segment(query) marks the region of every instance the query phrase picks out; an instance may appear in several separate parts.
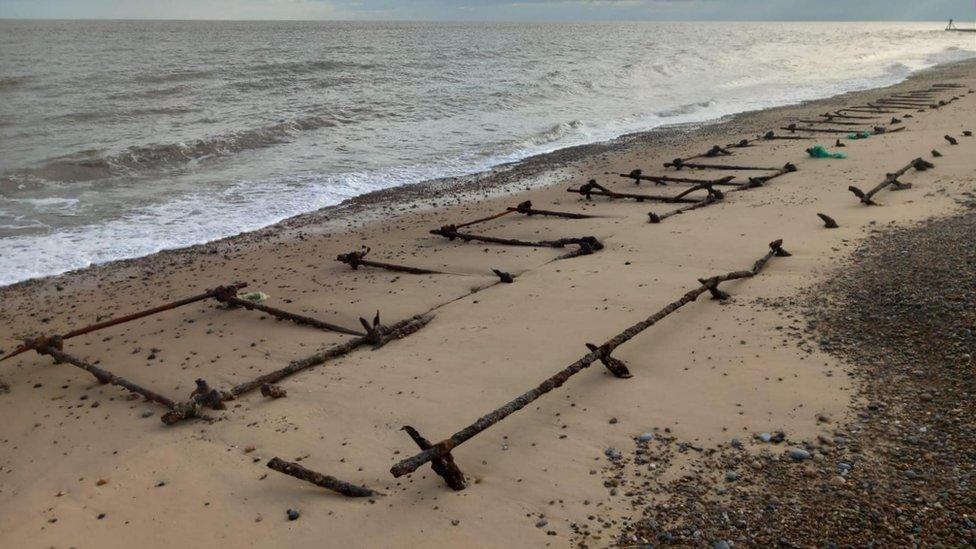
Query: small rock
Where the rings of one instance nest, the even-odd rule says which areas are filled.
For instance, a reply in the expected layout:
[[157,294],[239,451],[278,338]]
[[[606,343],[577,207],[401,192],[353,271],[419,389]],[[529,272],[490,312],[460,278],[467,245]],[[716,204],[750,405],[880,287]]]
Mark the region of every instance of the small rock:
[[811,458],[811,454],[806,450],[798,448],[794,448],[789,451],[790,457],[798,461],[809,459]]
[[546,526],[548,524],[548,520],[544,518],[541,518],[540,520],[536,522],[535,526],[538,528],[542,528]]
[[830,481],[830,485],[834,486],[835,487],[840,487],[845,485],[846,484],[846,480],[841,476],[833,476]]
[[289,508],[286,512],[288,520],[291,521],[297,520],[300,516],[300,512],[298,510]]
[[609,421],[609,424],[614,424],[618,423],[618,419],[616,417],[612,417]]
[[451,522],[452,526],[456,526],[459,525],[460,521],[461,520],[456,519],[452,519]]
[[738,480],[741,478],[741,474],[739,472],[733,471],[729,471],[725,473],[725,480],[729,482],[733,482]]
[[713,549],[731,549],[730,543],[724,540],[719,540],[721,541],[717,541],[713,546]]
[[737,449],[741,449],[743,448],[743,444],[739,439],[735,438],[733,438],[730,443],[733,448]]
[[649,432],[648,433],[644,433],[638,436],[637,439],[640,442],[649,442],[653,440],[654,438],[654,434]]
[[142,418],[146,418],[150,417],[154,415],[153,411],[149,409],[147,409],[142,411],[140,415],[141,415]]

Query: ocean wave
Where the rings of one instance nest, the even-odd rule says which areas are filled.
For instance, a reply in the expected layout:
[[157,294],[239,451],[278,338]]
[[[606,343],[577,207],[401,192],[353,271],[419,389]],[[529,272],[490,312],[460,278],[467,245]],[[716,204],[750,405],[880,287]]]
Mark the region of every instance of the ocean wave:
[[690,114],[703,109],[709,108],[716,103],[712,100],[706,100],[708,101],[697,102],[681,105],[671,108],[662,110],[655,113],[658,116],[664,118],[675,117]]
[[376,64],[328,60],[317,60],[315,61],[295,61],[276,63],[268,63],[246,67],[245,74],[250,75],[280,76],[285,75],[296,75],[345,69],[368,70],[376,68]]
[[181,70],[176,72],[164,73],[160,73],[156,72],[143,74],[135,76],[132,80],[136,82],[155,84],[161,84],[173,82],[178,82],[189,81],[208,78],[215,73],[211,70]]
[[322,117],[306,117],[256,129],[241,131],[206,139],[185,143],[155,144],[130,147],[121,153],[107,154],[101,150],[86,150],[51,159],[41,166],[4,175],[0,182],[10,182],[23,177],[62,182],[85,181],[110,177],[157,171],[183,166],[191,162],[211,157],[225,156],[249,150],[264,148],[290,140],[297,133],[337,125],[333,119]]
[[4,77],[0,77],[0,91],[4,91],[16,88],[24,85],[33,79],[28,76],[6,76]]

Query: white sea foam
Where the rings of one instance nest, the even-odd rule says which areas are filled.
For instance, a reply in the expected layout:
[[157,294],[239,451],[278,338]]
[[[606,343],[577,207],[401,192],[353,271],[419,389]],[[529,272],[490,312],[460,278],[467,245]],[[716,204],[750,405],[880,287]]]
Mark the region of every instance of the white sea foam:
[[[496,24],[339,23],[297,24],[282,34],[283,23],[81,22],[44,30],[51,23],[0,21],[0,212],[0,284],[207,241],[258,228],[377,189],[476,172],[538,154],[663,126],[715,120],[730,114],[895,83],[919,69],[976,55],[971,39],[929,24],[666,24],[518,25]],[[112,52],[117,43],[141,45],[116,63],[104,63],[92,51]]]

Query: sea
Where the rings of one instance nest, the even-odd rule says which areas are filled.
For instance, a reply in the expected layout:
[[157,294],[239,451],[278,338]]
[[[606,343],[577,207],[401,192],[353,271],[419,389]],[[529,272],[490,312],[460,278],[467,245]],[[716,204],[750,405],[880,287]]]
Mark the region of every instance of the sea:
[[944,23],[546,23],[38,21],[0,20],[0,285],[213,240],[256,229],[375,190],[480,172],[542,153],[667,126],[704,123],[735,113],[892,84],[925,67],[976,56],[976,36],[942,31]]

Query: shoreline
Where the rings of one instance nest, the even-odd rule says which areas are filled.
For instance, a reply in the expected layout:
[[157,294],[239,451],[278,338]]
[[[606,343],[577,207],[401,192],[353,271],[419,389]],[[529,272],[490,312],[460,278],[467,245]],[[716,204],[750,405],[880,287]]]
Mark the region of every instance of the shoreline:
[[269,225],[245,232],[192,245],[165,249],[145,255],[112,260],[54,274],[32,278],[0,286],[0,291],[64,276],[71,276],[89,269],[102,269],[150,259],[156,255],[198,253],[213,246],[233,245],[238,241],[270,236],[277,232],[285,232],[323,221],[330,221],[332,225],[341,225],[344,220],[334,217],[352,217],[365,214],[368,222],[379,221],[385,214],[377,210],[394,205],[416,205],[426,200],[434,200],[458,192],[471,201],[507,193],[513,194],[525,188],[519,184],[521,179],[540,180],[531,186],[553,185],[562,170],[589,157],[623,150],[652,143],[670,146],[732,131],[737,124],[747,127],[759,127],[752,123],[755,118],[762,118],[784,109],[790,110],[821,106],[828,108],[852,94],[875,94],[924,76],[927,72],[948,69],[956,65],[974,62],[970,59],[942,63],[914,71],[898,82],[885,86],[855,90],[820,98],[724,115],[714,119],[660,126],[649,130],[622,134],[612,139],[561,148],[554,151],[531,155],[519,160],[494,166],[484,171],[458,176],[438,178],[386,188],[350,198],[334,205],[291,216]]
[[[857,365],[790,337],[805,319],[789,305],[832,275],[864,240],[880,229],[953,215],[973,193],[973,137],[951,147],[942,136],[972,129],[976,93],[925,113],[900,109],[903,130],[834,145],[834,139],[765,142],[710,161],[747,166],[779,166],[795,162],[799,170],[710,206],[653,224],[647,214],[673,210],[674,204],[583,198],[564,189],[594,179],[619,192],[674,194],[684,187],[633,182],[616,176],[636,168],[662,175],[661,164],[847,105],[942,82],[976,86],[976,59],[927,71],[893,87],[757,112],[685,134],[637,136],[601,150],[578,151],[465,183],[463,190],[482,200],[462,201],[456,186],[442,182],[411,191],[412,204],[390,204],[398,192],[292,219],[273,229],[1,289],[0,346],[7,351],[25,334],[58,333],[242,279],[269,296],[266,304],[349,327],[376,313],[388,324],[431,310],[437,316],[420,331],[376,350],[361,350],[281,381],[287,398],[241,397],[203,420],[167,428],[158,420],[165,408],[133,399],[69,366],[29,352],[0,365],[0,410],[9,425],[0,441],[0,538],[12,546],[71,544],[79,534],[98,546],[122,546],[120,532],[134,533],[161,545],[201,543],[320,545],[323,526],[335,545],[608,546],[631,524],[640,535],[662,535],[640,517],[648,503],[615,476],[615,456],[648,433],[673,448],[644,454],[636,482],[658,502],[669,502],[687,475],[720,473],[703,460],[739,441],[749,455],[770,455],[790,467],[786,450],[826,435],[862,410],[852,378]],[[203,302],[66,342],[64,350],[182,401],[194,388],[194,378],[223,390],[349,339],[345,336],[272,320],[264,314]],[[470,482],[466,491],[452,492],[427,468],[394,480],[389,468],[418,449],[399,428],[407,424],[438,441],[573,362],[596,345],[688,292],[699,278],[748,268],[779,237],[792,256],[773,259],[758,276],[722,285],[730,300],[698,299],[613,352],[635,375],[628,380],[611,376],[599,363],[452,452]],[[471,230],[494,237],[536,241],[593,235],[605,246],[596,253],[557,261],[568,250],[454,242],[430,234],[430,229],[489,216],[526,199],[539,208],[594,216],[582,219],[509,216]],[[264,463],[275,456],[387,494],[373,501],[344,499],[267,470]],[[934,162],[935,169],[907,173],[912,189],[879,193],[880,206],[865,207],[847,190],[850,184],[868,188],[919,155]],[[370,246],[372,258],[447,273],[417,275],[339,264],[335,256]],[[557,164],[562,183],[495,195],[492,190]],[[846,153],[847,159],[808,159],[803,149],[818,143]],[[760,435],[781,431],[790,447],[768,445]],[[821,211],[836,218],[841,227],[827,231],[815,215]],[[501,285],[490,268],[512,273],[516,282]],[[827,467],[812,457],[793,467]],[[285,509],[300,509],[301,519],[287,521]],[[727,170],[742,181],[751,172]]]

